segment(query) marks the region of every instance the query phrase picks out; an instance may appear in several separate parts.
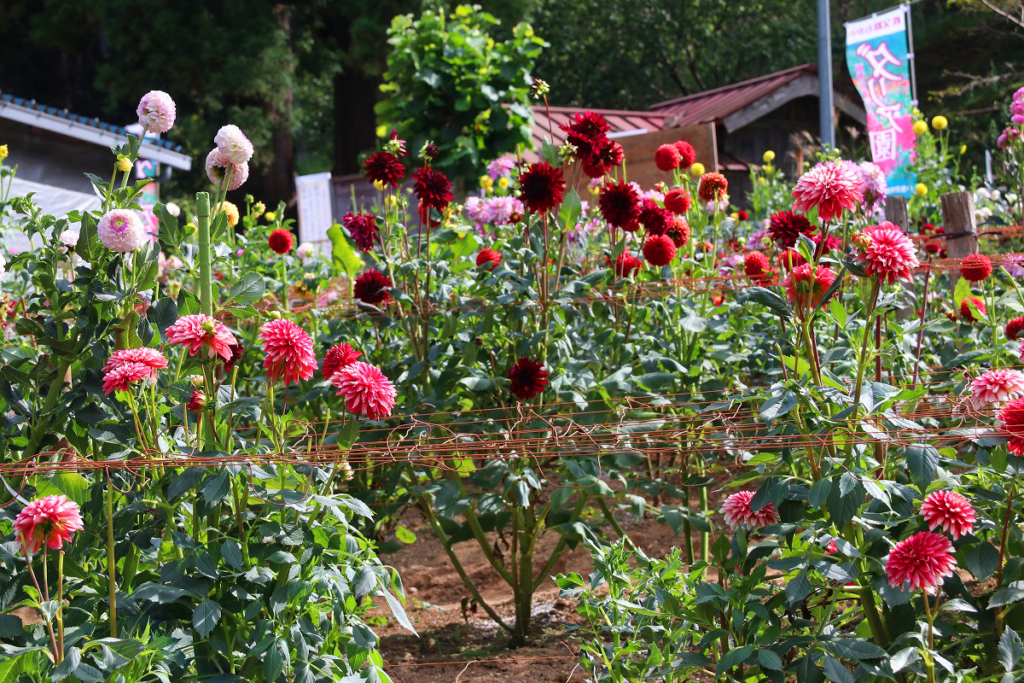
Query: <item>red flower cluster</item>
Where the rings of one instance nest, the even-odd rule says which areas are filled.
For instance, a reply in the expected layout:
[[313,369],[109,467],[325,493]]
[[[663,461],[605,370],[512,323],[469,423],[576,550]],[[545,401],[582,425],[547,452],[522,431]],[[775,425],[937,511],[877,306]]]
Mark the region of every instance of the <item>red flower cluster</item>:
[[909,583],[911,590],[923,590],[930,591],[939,585],[945,577],[952,576],[956,563],[951,542],[940,534],[929,532],[920,532],[895,545],[886,562],[886,570],[890,584],[900,588]]
[[790,301],[798,304],[799,308],[815,308],[821,305],[823,296],[836,279],[836,273],[827,266],[820,265],[815,268],[812,264],[805,263],[793,269],[783,283]]
[[1011,454],[1019,457],[1024,455],[1024,398],[1019,398],[1010,402],[1000,410],[997,417],[1002,424],[999,431],[1009,439],[1008,449]]
[[1015,317],[1008,322],[1005,328],[1005,335],[1008,340],[1015,340],[1019,338],[1023,330],[1024,332],[1024,317]]
[[690,240],[691,232],[688,222],[681,216],[675,216],[672,225],[671,224],[666,232],[667,236],[671,237],[677,248],[681,248]]
[[671,212],[666,209],[659,207],[654,200],[649,198],[643,200],[640,206],[639,223],[644,226],[647,233],[651,235],[663,235],[672,223],[674,218]]
[[615,272],[618,277],[623,278],[629,277],[631,273],[639,271],[642,266],[642,262],[627,251],[625,251],[616,259],[615,268]]
[[415,183],[413,188],[418,198],[421,209],[430,208],[443,212],[453,199],[452,184],[444,173],[427,165],[416,170],[414,174]]
[[371,269],[364,272],[355,280],[353,293],[355,297],[365,303],[377,306],[388,303],[392,297],[386,289],[392,287],[392,282],[386,275],[375,269]]
[[751,251],[744,256],[744,274],[756,284],[763,286],[764,275],[768,268],[769,264],[767,257],[763,252],[757,251]]
[[311,378],[317,369],[317,364],[312,341],[306,332],[292,321],[277,318],[264,323],[258,336],[262,343],[262,349],[266,355],[263,365],[271,382],[281,377],[285,386]]
[[543,364],[534,360],[522,356],[509,372],[509,378],[511,382],[510,392],[520,400],[529,400],[543,392],[548,383],[549,372],[545,370]]
[[678,166],[680,169],[685,170],[692,166],[696,159],[696,153],[694,147],[688,142],[680,140],[675,142],[674,144],[679,153],[680,160]]
[[624,156],[622,148],[618,143],[608,139],[607,134],[611,128],[602,115],[589,111],[582,114],[576,113],[571,121],[562,124],[560,128],[565,134],[566,142],[576,147],[579,160],[585,173],[592,178],[602,177],[613,167],[621,164]]
[[562,203],[565,189],[565,182],[561,169],[556,168],[545,162],[531,164],[519,177],[520,191],[520,199],[528,210],[535,213],[546,213]]
[[294,244],[294,238],[291,232],[285,229],[279,229],[273,230],[268,239],[268,245],[273,251],[281,255],[287,254],[292,248]]
[[623,229],[628,232],[635,232],[639,227],[640,203],[640,197],[635,187],[621,178],[617,183],[606,182],[602,188],[598,200],[599,208],[603,217],[611,226]]
[[379,231],[376,216],[363,212],[356,214],[350,212],[343,217],[342,223],[349,232],[359,249],[365,252],[369,252],[373,249],[375,242],[379,241]]

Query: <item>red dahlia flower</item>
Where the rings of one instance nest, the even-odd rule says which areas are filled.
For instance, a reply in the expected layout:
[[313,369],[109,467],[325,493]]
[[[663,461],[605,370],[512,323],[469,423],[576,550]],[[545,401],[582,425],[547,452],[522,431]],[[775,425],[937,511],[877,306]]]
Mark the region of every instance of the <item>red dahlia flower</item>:
[[1024,332],[1024,317],[1015,317],[1008,322],[1005,328],[1005,335],[1008,340],[1015,340],[1019,338],[1023,330]]
[[431,167],[424,166],[416,170],[413,176],[415,180],[414,190],[419,200],[420,207],[433,208],[442,213],[453,199],[452,186],[446,175],[442,172]]
[[794,249],[789,249],[789,250],[779,253],[777,257],[779,264],[786,270],[790,270],[806,263],[806,261],[800,253]]
[[379,231],[376,216],[363,212],[355,214],[350,212],[343,217],[342,223],[349,232],[358,248],[365,252],[371,252],[375,244],[379,239]]
[[666,209],[675,214],[680,215],[685,214],[689,209],[691,205],[691,200],[689,194],[684,190],[680,188],[674,188],[664,195],[664,205]]
[[680,159],[678,167],[683,170],[690,168],[696,160],[696,153],[694,147],[689,143],[685,141],[676,141],[674,144],[679,153]]
[[742,209],[737,212],[737,220],[742,222],[748,220],[748,212]]
[[500,252],[489,248],[485,248],[479,252],[476,258],[476,263],[477,267],[485,267],[489,270],[494,270],[497,266],[501,264],[502,258]]
[[13,524],[14,530],[24,552],[29,555],[39,551],[44,545],[51,550],[61,550],[65,542],[70,542],[75,532],[84,529],[79,506],[64,495],[53,495],[31,502],[18,514]]
[[762,251],[751,251],[744,256],[744,274],[757,282],[761,280],[763,275],[768,268],[769,264],[767,257]]
[[625,251],[616,259],[615,268],[615,272],[618,277],[623,278],[629,277],[631,273],[639,271],[642,266],[642,262],[627,251]]
[[997,417],[1002,424],[1000,428],[1001,434],[1009,439],[1008,449],[1011,454],[1019,457],[1024,455],[1024,398],[1019,398],[1010,402],[1000,410]]
[[510,370],[509,377],[511,384],[510,391],[517,399],[525,401],[529,400],[543,392],[549,382],[548,378],[550,373],[546,371],[541,363],[525,357],[520,357],[518,361]]
[[610,129],[610,126],[601,114],[589,111],[581,114],[577,112],[571,121],[561,124],[560,128],[565,134],[565,141],[576,147],[578,155],[585,158],[599,154],[602,150],[604,144],[607,140],[607,133]]
[[949,491],[935,491],[927,497],[922,506],[922,513],[931,532],[940,527],[943,531],[949,532],[953,539],[957,540],[963,536],[972,532],[973,525],[976,520],[975,512],[966,498],[957,493]]
[[673,241],[677,248],[685,246],[689,240],[691,235],[691,231],[687,221],[681,216],[675,216],[673,221],[665,233],[674,240]]
[[396,390],[390,381],[377,367],[361,361],[356,361],[338,370],[329,381],[338,389],[337,395],[344,397],[348,411],[355,415],[377,420],[390,416],[394,408],[397,395]]
[[756,529],[777,523],[780,518],[773,503],[769,503],[756,511],[752,511],[751,502],[755,493],[748,491],[742,491],[730,495],[726,500],[721,510],[725,518],[726,524],[734,529],[743,526],[750,530]]
[[330,380],[338,370],[355,362],[362,355],[361,352],[354,350],[348,343],[341,343],[330,348],[324,358],[322,370],[322,375],[325,380]]
[[640,202],[639,194],[634,186],[621,179],[616,183],[606,182],[602,188],[598,200],[599,208],[603,217],[611,226],[621,228],[629,232],[634,232],[639,228]]
[[728,187],[728,182],[724,175],[713,172],[703,174],[699,183],[698,196],[705,202],[719,201],[726,194]]
[[977,322],[979,318],[975,317],[971,304],[976,308],[980,316],[985,316],[987,312],[984,302],[980,299],[975,297],[966,297],[962,302],[960,308],[960,315],[963,320],[970,323]]
[[878,225],[868,228],[863,232],[870,240],[870,245],[856,256],[857,260],[865,266],[865,272],[867,276],[877,275],[881,281],[891,284],[898,280],[911,278],[913,270],[920,265],[916,257],[914,244],[899,227],[886,220]]
[[802,308],[816,308],[821,305],[823,295],[836,279],[836,273],[827,266],[820,265],[815,268],[812,264],[805,263],[793,269],[783,283],[790,301],[796,303]]
[[972,254],[963,259],[960,266],[960,274],[967,280],[972,283],[981,282],[987,279],[991,274],[993,269],[992,264],[989,258],[982,254]]
[[794,210],[808,212],[813,208],[817,208],[820,219],[827,222],[840,215],[844,209],[853,211],[858,203],[864,202],[860,188],[861,180],[844,164],[838,160],[819,163],[799,179],[792,193],[794,200]]
[[939,253],[942,248],[940,244],[936,242],[927,242],[924,248],[926,253],[930,255],[935,255]]
[[531,164],[519,177],[520,193],[520,199],[528,210],[535,213],[544,213],[553,209],[562,203],[565,184],[561,169],[553,167],[546,162]]
[[956,563],[952,554],[953,548],[951,542],[944,536],[931,532],[920,532],[899,543],[891,550],[886,562],[886,570],[890,584],[897,587],[902,587],[909,583],[910,589],[931,591],[939,585],[945,577],[952,576]]
[[271,250],[281,255],[287,254],[292,248],[294,244],[294,238],[292,234],[289,230],[279,228],[274,230],[270,235],[268,239],[268,244]]
[[103,388],[104,393],[108,395],[116,391],[127,391],[131,385],[156,375],[151,367],[142,363],[134,362],[126,362],[115,367],[104,375]]
[[262,349],[266,355],[263,365],[271,382],[281,377],[286,388],[290,383],[294,383],[311,378],[318,367],[312,341],[306,332],[292,321],[278,318],[264,323],[258,336],[262,343]]
[[649,235],[663,235],[671,224],[674,216],[667,210],[658,206],[654,200],[649,198],[642,201],[640,213],[638,219],[639,223],[643,226]]
[[655,164],[661,171],[670,172],[676,169],[680,163],[680,153],[676,146],[672,144],[663,144],[658,147],[655,153]]
[[672,239],[666,235],[659,235],[655,234],[647,237],[643,249],[643,253],[646,260],[653,265],[659,267],[668,265],[673,259],[676,253],[676,247]]
[[405,178],[405,167],[396,155],[386,152],[376,152],[366,159],[363,164],[365,176],[372,182],[377,182],[395,187]]
[[769,219],[768,231],[773,242],[780,247],[791,248],[795,246],[800,234],[809,235],[816,229],[805,216],[789,210],[775,212]]
[[207,404],[207,398],[205,394],[202,390],[194,390],[190,397],[190,398],[186,405],[187,410],[198,413],[203,410]]
[[387,276],[375,269],[370,269],[362,273],[356,280],[354,284],[354,296],[365,303],[377,306],[390,301],[391,297],[387,289],[392,286],[392,282]]

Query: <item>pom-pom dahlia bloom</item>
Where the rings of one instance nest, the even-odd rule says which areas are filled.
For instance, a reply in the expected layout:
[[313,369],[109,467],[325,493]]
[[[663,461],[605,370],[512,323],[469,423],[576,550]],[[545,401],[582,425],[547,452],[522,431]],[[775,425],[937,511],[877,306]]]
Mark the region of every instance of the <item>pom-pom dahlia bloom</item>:
[[126,362],[118,365],[104,374],[103,389],[104,393],[108,395],[116,391],[127,391],[131,385],[156,375],[153,369],[146,364],[135,362]]
[[223,156],[232,164],[243,164],[249,161],[253,155],[254,150],[251,142],[237,126],[230,124],[220,128],[214,139],[215,144]]
[[672,239],[666,235],[662,235],[652,234],[647,237],[642,250],[645,258],[649,264],[660,267],[668,265],[673,260],[677,249]]
[[283,377],[284,386],[311,378],[318,367],[312,341],[306,332],[292,321],[281,319],[269,321],[263,324],[259,333],[262,349],[266,355],[263,365],[271,382]]
[[220,186],[224,179],[226,171],[230,166],[231,172],[227,187],[227,191],[234,191],[245,183],[249,175],[249,167],[247,162],[234,164],[216,147],[208,153],[205,163],[205,169],[209,180],[215,185]]
[[336,345],[329,349],[324,359],[322,371],[322,375],[325,380],[330,380],[337,371],[357,361],[362,354],[354,349],[346,343]]
[[642,262],[628,251],[625,251],[617,257],[615,264],[615,272],[618,277],[623,278],[629,277],[634,272],[638,272],[642,267]]
[[213,318],[204,314],[192,314],[181,317],[166,330],[166,339],[168,344],[179,344],[188,348],[189,354],[194,356],[206,346],[207,351],[206,356],[210,358],[219,355],[226,361],[230,360],[233,355],[233,348],[237,342],[227,327]]
[[870,241],[870,245],[856,256],[857,260],[865,266],[865,272],[867,276],[877,275],[881,281],[891,284],[898,280],[911,278],[913,270],[920,265],[916,257],[914,244],[899,227],[886,220],[878,225],[867,228],[864,233]]
[[657,148],[654,158],[657,168],[665,172],[670,172],[676,169],[680,164],[681,156],[677,147],[673,144],[663,144]]
[[979,316],[985,316],[987,312],[985,304],[980,298],[967,296],[961,303],[960,310],[960,317],[966,322],[977,322],[978,318],[975,315],[975,308]]
[[920,532],[898,543],[892,550],[886,560],[886,571],[889,583],[897,587],[904,587],[907,583],[912,590],[920,590],[931,591],[941,584],[944,578],[952,576],[956,565],[951,542],[941,534],[930,532]]
[[666,209],[675,214],[682,215],[688,211],[691,205],[691,199],[684,189],[674,188],[665,194],[663,202]]
[[394,408],[397,395],[396,390],[388,378],[377,367],[361,361],[355,361],[335,372],[330,381],[338,390],[337,395],[344,397],[347,409],[352,414],[377,420],[390,416]]
[[485,248],[480,251],[476,258],[476,263],[477,267],[485,268],[488,270],[494,270],[497,266],[501,264],[502,258],[500,252],[489,248]]
[[166,133],[173,127],[176,116],[176,107],[172,98],[166,92],[154,90],[143,96],[138,104],[137,113],[140,126],[149,132],[160,133]]
[[841,214],[843,210],[853,210],[864,200],[860,189],[861,181],[845,164],[839,161],[826,161],[818,164],[799,179],[791,195],[795,201],[793,209],[806,212],[816,207],[821,221],[830,221]]
[[986,256],[982,254],[972,254],[963,259],[960,266],[960,274],[967,280],[972,283],[981,282],[987,279],[992,274],[992,265],[990,259]]
[[722,507],[721,511],[724,516],[726,524],[734,529],[742,526],[750,530],[772,525],[780,520],[774,504],[769,503],[757,511],[752,511],[751,502],[754,496],[754,492],[742,491],[733,494],[728,497]]
[[32,554],[39,551],[44,545],[51,550],[61,550],[65,542],[70,542],[75,532],[84,528],[78,505],[63,495],[53,495],[30,502],[17,516],[13,525],[19,541],[26,554]]
[[977,409],[992,403],[1001,404],[1020,397],[1024,394],[1024,372],[1010,369],[996,369],[988,372],[973,380],[971,387],[971,401]]
[[511,384],[510,391],[518,400],[529,400],[543,392],[549,382],[548,378],[550,374],[540,362],[522,356],[510,370],[509,377]]
[[284,255],[291,251],[294,243],[294,237],[290,231],[282,228],[273,230],[268,239],[268,244],[271,250],[280,255]]
[[97,235],[104,246],[113,251],[123,253],[133,252],[142,244],[145,238],[145,232],[140,219],[136,212],[126,209],[116,209],[108,212],[101,217],[97,227]]
[[974,509],[965,497],[957,493],[949,491],[936,491],[929,495],[922,505],[922,514],[925,519],[930,531],[940,528],[949,533],[955,541],[967,534],[971,533],[976,517]]
[[696,159],[696,153],[694,147],[688,142],[679,140],[674,143],[674,144],[680,156],[679,168],[683,170],[689,169],[692,166]]
[[728,182],[724,175],[714,172],[703,174],[699,181],[698,195],[702,201],[709,203],[719,201],[725,196],[728,189]]

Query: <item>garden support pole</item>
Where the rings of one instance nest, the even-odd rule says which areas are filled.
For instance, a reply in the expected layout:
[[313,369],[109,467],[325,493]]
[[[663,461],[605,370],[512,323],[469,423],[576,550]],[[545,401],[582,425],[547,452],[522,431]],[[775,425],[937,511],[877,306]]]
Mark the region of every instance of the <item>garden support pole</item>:
[[833,90],[831,40],[830,0],[817,0],[818,54],[819,96],[820,135],[823,146],[828,147],[835,147],[833,115]]
[[[950,258],[961,259],[972,254],[978,253],[978,242],[974,211],[974,197],[972,192],[966,191],[960,191],[943,194],[940,198],[948,252]],[[950,270],[950,286],[954,293],[960,276],[958,270]]]
[[209,194],[205,192],[200,192],[196,194],[197,212],[200,286],[200,298],[201,312],[209,316],[213,316],[212,285],[211,245],[210,230],[210,207]]

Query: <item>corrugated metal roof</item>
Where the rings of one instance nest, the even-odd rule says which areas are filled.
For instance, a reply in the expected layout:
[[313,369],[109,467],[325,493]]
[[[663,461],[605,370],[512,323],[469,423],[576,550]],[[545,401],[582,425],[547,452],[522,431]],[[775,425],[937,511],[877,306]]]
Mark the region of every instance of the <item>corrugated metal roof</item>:
[[[3,116],[29,124],[34,117],[38,117],[40,123],[48,119],[53,125],[40,126],[72,137],[99,144],[110,144],[113,139],[125,136],[129,131],[124,127],[106,123],[94,117],[87,117],[38,103],[34,100],[28,100],[5,93],[0,95],[0,113],[9,106],[23,114]],[[184,154],[182,146],[167,140],[151,137],[147,137],[143,145],[143,157],[167,163],[173,167],[188,170],[191,166],[191,157]],[[154,148],[148,155],[145,148]],[[60,125],[59,131],[53,127]],[[57,120],[67,122],[58,124]]]
[[817,73],[817,68],[812,63],[799,66],[734,84],[658,103],[651,106],[652,112],[661,114],[671,119],[673,126],[683,126],[704,123],[719,122],[728,116],[772,93],[779,88],[803,76]]
[[636,134],[661,130],[665,127],[666,113],[650,111],[635,111],[582,108],[532,106],[534,120],[532,134],[534,150],[540,150],[544,140],[550,138],[556,146],[561,145],[564,140],[564,134],[560,127],[563,123],[572,120],[575,114],[591,111],[602,115],[610,126],[609,136],[614,138],[618,134]]

